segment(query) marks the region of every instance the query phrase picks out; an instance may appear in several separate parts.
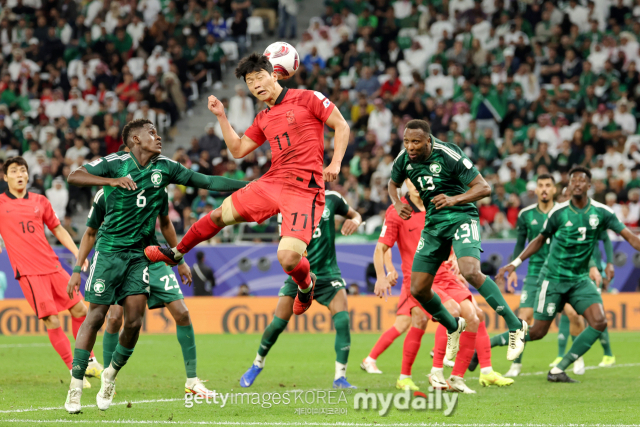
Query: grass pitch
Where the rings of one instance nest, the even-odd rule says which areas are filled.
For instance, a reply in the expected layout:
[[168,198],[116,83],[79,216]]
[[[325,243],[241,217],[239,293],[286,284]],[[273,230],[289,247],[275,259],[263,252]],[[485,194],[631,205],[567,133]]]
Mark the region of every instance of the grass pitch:
[[[438,411],[392,410],[383,418],[374,410],[353,409],[355,392],[396,393],[395,384],[400,369],[403,337],[399,338],[377,361],[383,375],[366,374],[358,366],[379,336],[366,334],[353,335],[348,380],[360,388],[336,404],[294,402],[295,391],[331,390],[334,372],[334,336],[330,334],[290,334],[284,333],[267,358],[265,369],[250,389],[239,388],[239,378],[251,365],[259,343],[260,335],[201,335],[197,336],[198,354],[198,376],[209,381],[206,386],[219,392],[291,393],[291,401],[266,408],[253,404],[228,403],[225,407],[204,403],[186,409],[184,399],[185,373],[179,345],[174,335],[146,335],[141,337],[133,357],[119,375],[114,405],[104,413],[95,408],[95,398],[100,386],[99,380],[90,378],[93,388],[84,390],[82,414],[70,415],[63,408],[70,376],[46,337],[16,337],[0,336],[0,425],[106,425],[169,424],[192,425],[355,425],[425,425],[437,423],[464,425],[504,424],[509,423],[544,425],[589,424],[638,424],[640,419],[638,400],[640,389],[640,333],[611,333],[611,341],[618,365],[612,368],[596,368],[603,355],[599,342],[585,357],[588,372],[582,376],[572,376],[580,380],[581,384],[552,384],[545,381],[548,364],[557,356],[556,334],[551,334],[540,342],[528,343],[523,362],[523,373],[510,388],[483,388],[478,383],[479,370],[466,374],[467,384],[479,393],[475,395],[460,395],[456,411],[448,418]],[[429,387],[426,375],[432,366],[429,352],[433,345],[433,335],[425,335],[413,372],[413,379],[425,393]],[[511,363],[506,360],[506,347],[493,349],[494,370],[505,373]],[[295,412],[306,408],[346,410],[346,414],[302,415]],[[102,361],[102,346],[96,345],[96,356]]]

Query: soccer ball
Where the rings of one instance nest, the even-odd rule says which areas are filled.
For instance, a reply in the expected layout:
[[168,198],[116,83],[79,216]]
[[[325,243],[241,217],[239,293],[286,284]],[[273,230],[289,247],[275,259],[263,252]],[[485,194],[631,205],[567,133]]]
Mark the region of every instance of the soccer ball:
[[278,77],[278,79],[283,80],[287,79],[293,76],[299,67],[300,62],[299,55],[295,48],[291,45],[285,42],[275,42],[268,46],[264,52],[264,55],[268,57]]

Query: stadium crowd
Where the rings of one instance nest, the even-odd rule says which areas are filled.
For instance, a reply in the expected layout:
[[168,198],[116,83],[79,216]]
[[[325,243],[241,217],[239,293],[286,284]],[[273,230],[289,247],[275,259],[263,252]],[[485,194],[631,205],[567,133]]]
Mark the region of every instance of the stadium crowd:
[[[0,158],[21,154],[29,161],[33,191],[46,193],[69,228],[74,210],[88,207],[90,190],[68,187],[64,181],[70,170],[93,158],[118,150],[121,129],[130,118],[149,117],[169,139],[179,118],[188,116],[193,103],[205,88],[220,89],[224,66],[233,67],[229,41],[241,55],[247,51],[247,21],[255,17],[265,20],[265,30],[292,42],[300,54],[301,65],[296,75],[282,85],[316,90],[330,97],[351,125],[352,133],[339,182],[333,185],[367,220],[367,233],[375,233],[389,204],[386,186],[394,159],[401,149],[404,124],[412,118],[428,119],[435,137],[461,146],[493,187],[492,197],[478,203],[485,233],[499,237],[511,235],[520,208],[535,202],[535,176],[551,171],[562,191],[568,182],[567,171],[574,165],[588,166],[594,174],[593,199],[611,205],[625,225],[636,226],[640,219],[640,139],[639,135],[640,0],[551,1],[467,0],[326,0],[324,15],[313,18],[298,40],[296,21],[298,4],[295,0],[141,1],[7,0],[0,15],[2,54],[0,90]],[[194,135],[190,148],[178,149],[173,159],[199,172],[253,180],[270,168],[268,144],[238,161],[228,155],[214,116],[201,135]],[[216,194],[177,187],[172,189],[170,215],[179,233],[223,201]],[[247,93],[244,83],[237,84],[234,96],[223,100],[231,123],[240,134],[250,125],[256,113],[265,108]],[[326,130],[326,159],[331,159],[332,135]]]

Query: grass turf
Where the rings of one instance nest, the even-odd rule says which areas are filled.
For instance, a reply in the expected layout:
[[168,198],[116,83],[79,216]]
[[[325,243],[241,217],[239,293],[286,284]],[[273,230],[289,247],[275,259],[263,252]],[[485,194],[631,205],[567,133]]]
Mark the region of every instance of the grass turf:
[[[517,378],[514,385],[504,388],[483,388],[478,383],[479,369],[466,375],[468,385],[477,391],[477,395],[460,395],[456,411],[449,418],[436,411],[392,410],[383,418],[376,411],[354,410],[354,393],[346,394],[347,402],[336,405],[295,403],[274,405],[270,408],[247,404],[229,404],[225,407],[203,404],[186,408],[183,400],[185,372],[180,348],[174,335],[142,335],[134,354],[119,376],[114,404],[107,412],[101,412],[95,406],[95,398],[100,386],[99,379],[89,379],[93,387],[84,391],[82,403],[87,406],[79,415],[70,415],[62,408],[71,377],[45,337],[0,337],[0,425],[60,425],[61,420],[71,424],[92,425],[116,423],[129,424],[155,423],[251,425],[393,425],[425,423],[490,424],[496,423],[549,424],[633,424],[638,422],[637,416],[640,368],[640,333],[611,333],[611,341],[619,367],[591,369],[582,376],[569,375],[580,380],[581,384],[553,384],[546,381],[547,366],[557,355],[556,335],[552,334],[541,341],[527,344],[523,363],[523,376]],[[207,386],[220,392],[292,393],[296,390],[331,390],[334,371],[334,336],[330,334],[283,334],[267,358],[265,368],[251,388],[240,389],[238,379],[251,365],[259,343],[260,335],[201,335],[197,336],[198,376],[208,380]],[[365,374],[358,365],[376,341],[377,335],[353,334],[348,380],[362,391],[381,393],[396,392],[395,384],[400,368],[403,337],[399,338],[377,361],[383,375]],[[426,392],[429,386],[426,376],[431,366],[429,352],[433,345],[433,335],[425,335],[413,372],[414,381]],[[348,413],[340,415],[297,415],[295,408],[344,408]],[[511,363],[506,360],[506,347],[492,349],[494,370],[505,373]],[[601,346],[597,342],[585,358],[587,366],[597,366],[603,356]],[[98,360],[102,359],[102,346],[95,347]]]

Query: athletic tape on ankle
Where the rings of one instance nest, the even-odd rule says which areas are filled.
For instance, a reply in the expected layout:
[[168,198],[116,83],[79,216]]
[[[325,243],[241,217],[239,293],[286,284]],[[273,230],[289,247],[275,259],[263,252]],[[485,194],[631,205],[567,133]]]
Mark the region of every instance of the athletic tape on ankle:
[[233,225],[238,223],[233,214],[233,205],[231,195],[223,201],[221,208],[222,212],[221,213],[223,222],[227,225]]

